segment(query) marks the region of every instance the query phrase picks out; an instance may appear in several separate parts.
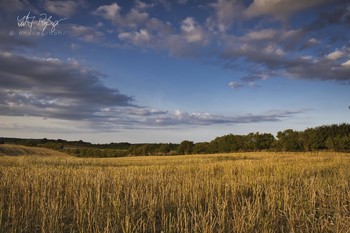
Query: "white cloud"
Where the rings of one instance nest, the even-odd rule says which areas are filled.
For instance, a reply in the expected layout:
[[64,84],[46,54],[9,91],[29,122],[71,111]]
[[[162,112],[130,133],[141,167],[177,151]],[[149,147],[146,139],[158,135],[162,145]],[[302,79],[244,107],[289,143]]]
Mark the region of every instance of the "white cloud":
[[316,44],[320,42],[317,40],[318,39],[312,38],[308,40],[309,43]]
[[150,41],[151,37],[150,33],[145,29],[141,29],[140,31],[134,32],[125,32],[119,33],[118,38],[122,40],[131,41],[133,44],[138,45],[142,45]]
[[232,82],[229,82],[228,86],[234,89],[244,87],[244,84],[234,81],[230,81]]
[[97,8],[97,9],[94,13],[108,20],[115,21],[117,21],[120,16],[119,15],[119,11],[121,10],[120,6],[117,3],[113,3],[109,5],[104,5]]
[[264,49],[263,47],[263,51],[264,53],[273,55],[282,56],[284,54],[285,54],[283,50],[276,45],[274,44],[271,44],[267,45]]
[[232,116],[228,116],[213,114],[205,112],[194,112],[192,113],[180,110],[176,110],[165,114],[147,119],[147,123],[154,126],[164,126],[187,125],[205,125],[228,124],[250,123],[255,122],[271,122],[280,121],[281,119],[305,112],[307,110],[291,111],[282,111],[278,113],[270,113],[258,115],[247,114],[247,115]]
[[120,18],[120,20],[119,22],[122,26],[127,27],[131,27],[136,28],[149,20],[149,14],[144,12],[142,13],[135,9],[132,9],[124,18]]
[[347,61],[343,63],[342,64],[343,67],[350,68],[350,60]]
[[267,40],[272,39],[278,35],[278,31],[274,29],[263,29],[258,31],[254,31],[247,33],[244,37],[245,39],[252,40]]
[[254,0],[252,4],[246,9],[245,14],[248,18],[265,15],[269,15],[274,16],[280,18],[285,18],[297,11],[306,9],[310,7],[320,5],[326,2],[330,2],[333,0],[309,0],[305,1],[299,0]]
[[337,50],[327,55],[327,58],[331,60],[336,60],[342,57],[344,54],[342,51]]
[[145,24],[149,19],[149,14],[145,12],[140,12],[140,7],[144,5],[143,4],[139,2],[135,9],[131,9],[127,14],[123,15],[121,13],[121,8],[117,3],[113,3],[109,5],[104,5],[97,8],[93,13],[94,14],[99,16],[105,19],[110,21],[119,26],[127,28],[137,28],[140,26]]
[[[152,7],[153,7],[155,3],[150,4],[140,1],[136,1],[135,6],[128,11],[121,11],[121,7],[116,3],[100,6],[92,13],[103,18],[111,22],[115,28],[114,31],[118,36],[119,42],[123,42],[122,47],[129,44],[146,48],[151,48],[158,49],[167,47],[169,39],[173,30],[171,24],[168,22],[164,22],[156,18],[151,18],[149,14],[144,11]],[[189,39],[196,40],[198,39],[198,34],[192,33]]]
[[194,18],[191,17],[187,17],[186,19],[182,21],[181,28],[181,30],[188,43],[197,42],[199,42],[205,40],[205,34],[203,30],[200,25],[197,24]]
[[306,47],[312,47],[319,44],[320,42],[320,41],[314,38],[312,38],[308,40],[307,41],[305,44]]

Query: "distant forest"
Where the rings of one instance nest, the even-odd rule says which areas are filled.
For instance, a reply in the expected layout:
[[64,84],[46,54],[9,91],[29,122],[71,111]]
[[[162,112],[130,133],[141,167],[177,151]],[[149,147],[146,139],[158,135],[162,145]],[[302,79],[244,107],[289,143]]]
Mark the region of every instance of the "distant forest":
[[290,129],[278,132],[276,137],[268,133],[250,133],[246,135],[237,135],[231,134],[218,137],[209,142],[201,142],[195,143],[188,140],[183,140],[180,144],[170,143],[149,143],[133,144],[125,142],[102,144],[94,144],[82,141],[68,141],[60,139],[55,140],[51,139],[30,139],[8,138],[0,137],[0,144],[14,144],[35,147],[41,147],[48,148],[64,152],[74,156],[83,157],[117,157],[147,155],[169,155],[202,154],[224,153],[237,152],[268,151],[302,152],[328,150],[335,151],[350,152],[350,124],[343,123],[316,127],[307,129],[303,131],[297,131]]

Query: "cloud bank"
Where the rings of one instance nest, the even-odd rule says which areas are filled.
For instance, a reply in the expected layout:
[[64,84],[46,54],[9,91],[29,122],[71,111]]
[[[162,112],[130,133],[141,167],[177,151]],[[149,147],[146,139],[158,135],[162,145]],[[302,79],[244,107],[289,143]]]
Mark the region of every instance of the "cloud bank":
[[84,121],[92,127],[101,127],[106,129],[115,130],[123,128],[146,128],[169,127],[184,125],[190,125],[195,126],[204,125],[227,124],[259,122],[270,122],[279,121],[284,118],[292,116],[302,112],[286,112],[275,114],[271,114],[232,116],[226,116],[207,113],[191,113],[179,110],[172,111],[156,109],[137,105],[133,97],[120,93],[117,89],[106,87],[102,81],[105,76],[92,68],[85,66],[74,60],[63,61],[56,58],[40,58],[24,56],[8,52],[1,52],[0,57],[0,116],[24,116],[41,117],[47,119],[56,119],[72,121]]
[[73,60],[67,62],[54,58],[48,58],[44,59],[33,57],[27,57],[3,51],[0,55],[0,114],[17,116],[21,115],[38,116],[50,118],[57,118],[71,120],[78,120],[99,117],[99,113],[103,108],[114,107],[133,106],[133,98],[129,96],[122,94],[116,89],[106,87],[102,82],[104,75],[93,69],[82,65]]

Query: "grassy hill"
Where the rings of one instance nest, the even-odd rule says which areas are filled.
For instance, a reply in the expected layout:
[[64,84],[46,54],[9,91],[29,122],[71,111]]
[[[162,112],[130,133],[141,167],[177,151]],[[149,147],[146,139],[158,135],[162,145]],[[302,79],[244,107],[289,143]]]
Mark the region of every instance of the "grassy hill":
[[2,144],[4,145],[0,145],[0,156],[70,156],[66,154],[61,152],[45,148],[33,147],[29,147],[20,145],[8,144]]

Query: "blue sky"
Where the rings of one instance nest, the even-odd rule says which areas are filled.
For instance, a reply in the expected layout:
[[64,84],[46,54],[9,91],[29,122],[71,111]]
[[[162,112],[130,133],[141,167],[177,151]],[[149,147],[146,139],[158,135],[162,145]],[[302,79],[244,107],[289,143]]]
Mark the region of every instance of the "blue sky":
[[32,138],[58,138],[102,143],[115,142],[179,142],[183,140],[208,141],[225,134],[246,134],[250,132],[263,132],[275,134],[279,131],[291,128],[297,130],[328,124],[350,123],[350,4],[344,0],[215,0],[211,1],[179,0],[94,1],[0,0],[0,136]]

